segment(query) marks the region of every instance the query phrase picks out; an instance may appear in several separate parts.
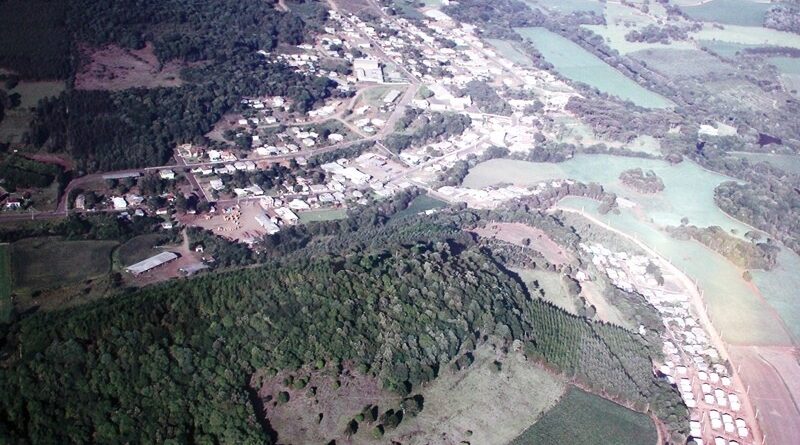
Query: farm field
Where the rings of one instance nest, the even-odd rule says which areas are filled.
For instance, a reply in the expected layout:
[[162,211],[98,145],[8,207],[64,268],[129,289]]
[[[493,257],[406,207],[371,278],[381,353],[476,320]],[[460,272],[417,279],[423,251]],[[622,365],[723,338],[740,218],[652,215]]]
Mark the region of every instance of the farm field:
[[0,244],[0,323],[4,323],[8,322],[11,314],[12,307],[11,292],[13,284],[12,279],[12,275],[10,259],[10,246],[7,244]]
[[668,108],[673,104],[665,98],[644,88],[581,47],[573,42],[544,28],[533,27],[531,28],[516,28],[515,31],[524,38],[532,41],[535,46],[543,55],[548,62],[552,63],[559,72],[571,80],[585,83],[607,93],[612,94],[641,106],[652,108]]
[[38,290],[58,287],[78,282],[108,273],[111,265],[111,253],[117,243],[113,241],[65,241],[54,238],[33,238],[17,241],[12,245],[13,265],[12,263],[14,285],[16,289]]
[[719,76],[735,73],[735,67],[722,62],[717,57],[696,49],[680,49],[667,48],[663,49],[649,49],[637,51],[627,55],[646,63],[649,68],[653,69],[670,78],[691,77],[700,77],[712,74],[721,75]]
[[571,387],[560,401],[538,421],[513,441],[511,445],[564,444],[568,443],[581,445],[588,444],[642,445],[656,444],[658,437],[653,421],[646,415],[635,412],[602,398],[573,387]]
[[345,219],[347,216],[347,210],[343,208],[339,208],[337,209],[330,209],[314,210],[298,213],[298,216],[301,223],[305,223],[323,221],[327,221]]
[[115,254],[116,261],[123,267],[129,266],[161,252],[153,247],[157,245],[162,244],[165,240],[165,236],[161,234],[147,234],[135,237],[129,240],[117,248]]
[[724,24],[748,26],[760,26],[763,24],[766,11],[772,6],[767,2],[761,2],[753,0],[711,0],[699,4],[688,6],[681,6],[681,9],[690,17],[697,20],[709,22],[715,22]]
[[749,45],[765,46],[763,45],[782,46],[796,48],[800,48],[800,35],[790,33],[761,27],[749,26],[726,25],[721,29],[707,25],[690,36],[699,41],[712,40]]

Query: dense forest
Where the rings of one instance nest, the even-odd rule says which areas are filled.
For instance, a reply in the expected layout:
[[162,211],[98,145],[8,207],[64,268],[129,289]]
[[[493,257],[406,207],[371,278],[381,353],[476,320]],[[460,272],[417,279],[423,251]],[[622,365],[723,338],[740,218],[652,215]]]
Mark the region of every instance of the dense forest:
[[622,183],[642,193],[656,193],[664,190],[665,187],[662,179],[652,170],[644,171],[640,168],[636,168],[623,171],[618,178],[622,181]]

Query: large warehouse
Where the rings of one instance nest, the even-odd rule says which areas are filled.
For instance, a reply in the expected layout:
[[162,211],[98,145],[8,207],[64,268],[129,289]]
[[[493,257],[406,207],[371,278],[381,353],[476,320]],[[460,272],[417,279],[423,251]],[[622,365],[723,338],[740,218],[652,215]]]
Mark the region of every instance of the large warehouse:
[[127,267],[126,271],[135,275],[139,275],[162,265],[170,262],[178,258],[178,255],[172,252],[163,252],[139,262]]

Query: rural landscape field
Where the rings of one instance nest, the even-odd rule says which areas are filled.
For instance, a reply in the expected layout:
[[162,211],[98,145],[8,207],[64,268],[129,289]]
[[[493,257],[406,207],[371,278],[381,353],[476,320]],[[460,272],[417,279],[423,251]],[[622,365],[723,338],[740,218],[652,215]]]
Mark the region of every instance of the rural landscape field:
[[800,443],[800,77],[800,2],[796,0],[144,0],[135,2],[4,0],[0,7],[0,444],[167,443],[171,444],[624,445],[794,445]]

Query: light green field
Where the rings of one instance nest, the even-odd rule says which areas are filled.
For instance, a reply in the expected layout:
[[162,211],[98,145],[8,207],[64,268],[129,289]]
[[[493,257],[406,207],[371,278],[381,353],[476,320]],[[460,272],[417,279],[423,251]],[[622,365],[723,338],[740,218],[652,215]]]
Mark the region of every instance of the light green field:
[[543,55],[548,62],[552,63],[559,72],[571,80],[587,84],[607,93],[612,94],[641,106],[652,108],[666,108],[672,105],[670,101],[663,97],[644,88],[581,47],[573,42],[544,28],[534,27],[532,28],[518,28],[514,30],[523,37],[532,41],[535,46]]
[[13,284],[12,281],[12,275],[10,259],[10,246],[7,244],[0,244],[0,323],[8,323],[9,321],[12,308],[11,293]]
[[500,55],[514,63],[525,67],[529,67],[533,65],[531,59],[514,46],[513,42],[507,40],[493,39],[486,39],[496,50]]
[[378,86],[367,89],[359,97],[360,102],[373,106],[379,106],[383,105],[383,100],[387,93],[392,90],[397,90],[402,93],[407,87],[403,85],[388,85],[386,86]]
[[577,308],[576,301],[568,295],[562,284],[559,273],[536,269],[532,269],[512,268],[511,270],[518,274],[528,289],[532,297],[539,297],[540,295],[534,282],[538,282],[538,287],[544,291],[543,299],[573,314],[577,314]]
[[314,210],[298,213],[298,216],[301,223],[305,223],[325,221],[338,220],[345,219],[347,216],[347,209],[339,208],[337,209],[332,209]]
[[651,68],[670,78],[691,77],[702,77],[712,74],[720,76],[735,73],[737,68],[729,64],[722,62],[719,58],[700,50],[694,49],[670,49],[648,49],[628,54],[629,56],[644,62]]
[[781,73],[786,74],[791,74],[800,75],[800,59],[796,58],[788,57],[772,57],[767,59],[769,63],[773,64],[778,68]]
[[109,272],[111,265],[111,253],[117,243],[113,241],[64,241],[53,238],[32,238],[18,241],[12,245],[12,265],[14,285],[16,289],[38,290],[55,288],[100,276]]
[[766,11],[773,7],[769,3],[750,0],[711,0],[701,4],[690,6],[682,6],[681,9],[690,17],[697,20],[711,22],[734,25],[751,26],[760,26],[763,24]]
[[581,25],[584,27],[603,37],[607,45],[623,54],[650,49],[695,49],[696,47],[694,43],[690,41],[673,41],[668,44],[664,44],[659,42],[634,42],[626,40],[625,37],[632,29],[624,26],[604,25]]
[[[687,161],[674,166],[662,160],[606,155],[592,155],[580,154],[567,161],[559,163],[537,163],[505,159],[495,159],[481,163],[471,169],[463,183],[466,187],[481,188],[504,182],[512,182],[519,185],[532,185],[551,179],[572,179],[586,183],[600,183],[609,191],[638,203],[656,223],[662,225],[679,225],[682,217],[688,217],[692,223],[701,226],[718,225],[725,228],[736,228],[741,234],[748,230],[746,226],[731,219],[717,208],[714,202],[714,189],[717,185],[731,179],[703,169],[697,164]],[[631,168],[640,168],[654,171],[664,182],[666,190],[654,195],[643,195],[633,192],[618,180],[620,173]]]
[[709,40],[715,40],[724,42],[763,46],[783,46],[795,48],[800,48],[800,35],[790,33],[761,27],[756,27],[729,25],[725,25],[723,30],[710,26],[704,26],[704,28],[692,34],[693,38],[700,41]]
[[770,271],[762,271],[756,270],[752,271],[753,280],[765,298],[776,310],[785,323],[796,344],[800,344],[800,294],[800,256],[783,247],[778,256],[778,266]]
[[391,216],[391,219],[401,218],[410,215],[414,215],[429,210],[446,207],[447,203],[432,197],[426,194],[422,194],[414,198],[406,209],[398,212]]
[[582,445],[597,444],[631,445],[653,445],[657,443],[658,435],[653,422],[647,415],[633,411],[602,398],[573,387],[571,387],[560,401],[538,421],[521,435],[511,442],[511,445],[570,444]]

